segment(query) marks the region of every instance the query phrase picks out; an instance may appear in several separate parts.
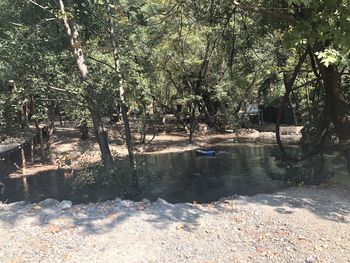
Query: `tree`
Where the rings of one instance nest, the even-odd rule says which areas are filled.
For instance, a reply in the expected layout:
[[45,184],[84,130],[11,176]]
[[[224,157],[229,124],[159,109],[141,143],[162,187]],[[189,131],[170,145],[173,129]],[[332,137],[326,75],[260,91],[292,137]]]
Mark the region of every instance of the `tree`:
[[114,63],[114,67],[115,73],[119,81],[119,94],[121,111],[124,124],[125,128],[125,136],[128,152],[129,159],[131,168],[134,174],[136,171],[136,163],[134,158],[133,147],[132,137],[129,122],[128,116],[127,114],[128,110],[125,99],[124,80],[121,71],[120,61],[120,57],[116,41],[115,28],[115,23],[111,7],[111,0],[105,0],[106,9],[108,17],[108,22],[109,26],[108,28],[110,39],[111,44]]
[[[348,56],[349,48],[348,44],[349,36],[344,33],[349,26],[349,21],[346,19],[349,14],[349,4],[345,1],[326,1],[292,0],[290,1],[278,1],[277,6],[284,11],[280,12],[273,8],[265,8],[272,5],[269,1],[262,1],[264,7],[260,8],[260,1],[252,1],[253,7],[249,6],[244,6],[236,2],[234,6],[251,13],[259,12],[281,22],[277,28],[275,22],[270,20],[269,24],[276,29],[279,28],[284,30],[284,45],[287,47],[298,46],[305,50],[309,49],[310,61],[310,65],[316,77],[321,79],[323,83],[324,94],[324,101],[327,114],[330,119],[330,123],[326,120],[321,123],[319,135],[322,136],[326,135],[331,122],[338,139],[338,145],[335,147],[322,147],[325,148],[337,149],[343,152],[348,164],[348,168],[350,173],[350,149],[349,145],[350,137],[350,110],[349,105],[345,100],[343,93],[342,84],[343,74],[348,67]],[[314,139],[321,150],[320,144],[326,140],[319,137]],[[291,87],[287,87],[286,97],[289,97]],[[278,127],[277,129],[277,139],[278,137]]]
[[[101,152],[101,156],[105,167],[107,171],[113,171],[114,169],[113,159],[110,151],[108,141],[103,126],[101,119],[100,113],[98,111],[98,106],[95,99],[96,95],[94,84],[89,78],[89,72],[85,60],[84,55],[81,44],[79,43],[78,36],[77,26],[73,18],[68,16],[65,5],[63,0],[59,0],[59,6],[66,31],[67,37],[69,38],[70,46],[81,76],[82,81],[86,84],[86,99],[89,104],[89,109],[93,123],[95,132]],[[73,8],[69,0],[68,0],[68,8]],[[70,14],[71,17],[74,14]]]

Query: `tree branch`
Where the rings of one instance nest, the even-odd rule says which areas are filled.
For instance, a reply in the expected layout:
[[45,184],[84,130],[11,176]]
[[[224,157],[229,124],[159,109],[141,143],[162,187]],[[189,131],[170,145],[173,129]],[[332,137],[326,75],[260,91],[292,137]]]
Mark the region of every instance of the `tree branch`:
[[103,64],[107,66],[113,70],[115,70],[115,67],[110,64],[109,63],[95,58],[91,56],[86,56],[87,58],[97,62]]
[[260,13],[274,17],[284,21],[287,22],[295,24],[299,22],[298,20],[291,16],[290,15],[279,12],[273,11],[277,9],[275,8],[270,8],[253,6],[251,7],[247,6],[243,6],[239,3],[237,1],[233,1],[235,2],[233,3],[235,7],[248,12],[255,13]]
[[321,78],[315,78],[311,80],[306,82],[306,83],[300,85],[292,89],[292,91],[294,91],[306,86],[314,82],[321,80]]
[[59,88],[49,85],[50,86],[45,86],[47,87],[54,90],[65,92],[73,94],[79,94],[79,93],[72,91],[71,91],[64,89]]
[[42,9],[43,10],[47,11],[48,12],[56,17],[56,16],[53,12],[48,9],[48,7],[43,6],[32,0],[29,0],[27,1]]

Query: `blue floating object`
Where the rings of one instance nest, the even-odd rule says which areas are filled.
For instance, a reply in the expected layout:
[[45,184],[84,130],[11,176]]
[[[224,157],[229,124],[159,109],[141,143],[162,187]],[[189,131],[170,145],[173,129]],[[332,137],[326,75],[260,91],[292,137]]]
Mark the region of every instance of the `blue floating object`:
[[197,149],[196,152],[199,156],[200,155],[211,156],[216,154],[215,150],[198,149]]

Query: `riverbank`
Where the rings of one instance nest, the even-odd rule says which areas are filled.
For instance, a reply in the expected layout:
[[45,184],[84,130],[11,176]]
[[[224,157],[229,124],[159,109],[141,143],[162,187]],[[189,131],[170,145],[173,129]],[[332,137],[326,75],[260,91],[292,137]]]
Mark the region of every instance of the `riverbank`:
[[[219,133],[211,131],[201,132],[197,133],[192,144],[188,140],[188,135],[183,132],[163,132],[157,133],[151,143],[141,144],[139,142],[138,134],[133,134],[135,144],[134,149],[136,155],[145,154],[158,154],[176,152],[183,152],[193,150],[200,148],[211,147],[221,143],[229,143],[243,141],[258,141],[264,143],[275,143],[275,134],[265,127],[261,132],[254,129],[241,129],[224,133]],[[30,175],[47,170],[52,170],[53,167],[60,168],[66,168],[78,170],[87,165],[92,164],[100,160],[100,154],[98,145],[93,137],[85,141],[80,140],[79,135],[79,130],[67,127],[57,127],[51,149],[50,158],[53,162],[50,164],[30,166],[26,168],[26,175]],[[125,157],[127,154],[127,149],[124,141],[114,126],[108,126],[108,136],[110,144],[110,149],[115,157]],[[286,142],[298,142],[301,137],[300,131],[302,127],[287,126],[282,128],[281,132],[282,140]],[[146,142],[150,141],[154,135],[147,135]],[[16,177],[20,176],[21,171],[17,172],[19,173],[12,175]]]
[[293,188],[274,194],[262,194],[250,197],[238,197],[226,198],[210,204],[170,204],[160,199],[155,203],[118,200],[94,204],[70,206],[68,202],[58,205],[53,200],[37,204],[18,203],[0,206],[0,262],[7,262],[310,262],[350,262],[350,189],[338,186],[326,186],[324,187],[305,187]]
[[[155,136],[151,135],[146,135],[146,143],[142,144],[139,141],[139,133],[133,133],[134,151],[136,155],[157,154],[191,151],[200,148],[212,147],[222,143],[243,142],[247,142],[275,143],[274,125],[265,125],[247,129],[228,130],[226,133],[219,133],[215,131],[206,129],[196,132],[193,142],[189,142],[188,135],[184,132],[176,132],[174,127],[167,127],[166,130],[172,130],[172,132],[158,132]],[[100,160],[100,153],[99,148],[94,136],[90,136],[89,140],[81,141],[79,129],[71,127],[57,125],[55,129],[55,133],[51,143],[48,159],[44,164],[37,160],[33,163],[28,163],[25,172],[25,176],[30,176],[41,172],[50,171],[54,169],[64,168],[78,170],[82,168],[95,163]],[[110,145],[110,149],[115,158],[118,158],[127,156],[127,148],[124,141],[115,125],[107,125],[106,128]],[[1,143],[0,147],[4,152],[8,149],[17,147],[29,136],[34,137],[35,131],[33,126],[16,135],[18,137],[10,137]],[[302,126],[281,126],[281,137],[284,142],[295,143],[300,140]],[[21,168],[9,175],[12,177],[20,177],[24,175]]]

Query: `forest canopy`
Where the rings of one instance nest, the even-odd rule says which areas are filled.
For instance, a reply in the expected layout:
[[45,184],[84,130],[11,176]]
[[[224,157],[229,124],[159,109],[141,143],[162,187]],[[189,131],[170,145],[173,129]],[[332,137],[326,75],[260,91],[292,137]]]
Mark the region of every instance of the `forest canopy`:
[[350,170],[350,73],[349,69],[350,39],[350,1],[302,0],[236,0],[66,0],[1,0],[0,8],[0,135],[7,135],[24,128],[30,123],[49,122],[57,116],[89,125],[94,128],[105,169],[113,169],[113,162],[102,120],[104,116],[121,115],[125,128],[125,135],[132,164],[134,161],[128,115],[135,111],[145,122],[157,122],[164,114],[173,113],[192,140],[199,122],[204,122],[211,128],[221,131],[244,125],[238,114],[250,104],[257,104],[262,108],[274,107],[278,109],[276,117],[276,137],[284,159],[294,159],[284,150],[279,134],[279,127],[283,122],[283,114],[288,109],[293,109],[293,124],[303,125],[303,140],[306,157],[321,152],[337,151],[343,154]]

